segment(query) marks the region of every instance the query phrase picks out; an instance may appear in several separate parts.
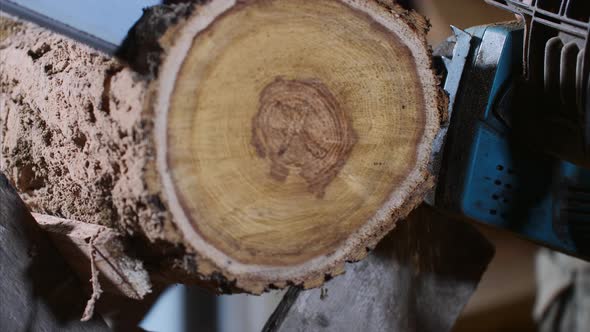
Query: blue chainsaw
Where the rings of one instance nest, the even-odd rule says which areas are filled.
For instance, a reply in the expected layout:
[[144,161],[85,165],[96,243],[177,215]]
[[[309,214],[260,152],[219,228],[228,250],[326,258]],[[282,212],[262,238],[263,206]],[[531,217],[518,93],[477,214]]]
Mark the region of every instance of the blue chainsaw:
[[454,36],[438,47],[435,57],[441,74],[445,77],[444,88],[450,98],[448,131],[443,143],[441,138],[437,165],[439,173],[438,185],[430,203],[450,213],[507,230],[551,248],[586,258],[590,257],[590,58],[588,47],[590,3],[583,1],[537,1],[532,4],[511,0],[485,0],[491,4],[512,11],[522,19],[517,23],[502,23],[471,28],[464,31],[454,28]]

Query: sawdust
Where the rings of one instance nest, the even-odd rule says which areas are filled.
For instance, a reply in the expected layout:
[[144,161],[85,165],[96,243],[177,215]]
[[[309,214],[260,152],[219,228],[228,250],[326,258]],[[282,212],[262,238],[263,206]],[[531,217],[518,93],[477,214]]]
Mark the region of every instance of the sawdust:
[[[4,17],[0,16],[0,42],[4,41],[7,37],[15,33],[21,28],[21,24],[18,22],[8,19]],[[1,16],[3,14],[1,13],[0,13]]]
[[151,155],[145,137],[150,134],[151,122],[142,116],[146,85],[117,61],[85,46],[27,23],[21,24],[22,29],[16,29],[7,17],[0,17],[0,30],[9,32],[0,42],[0,169],[16,186],[24,200],[34,212],[112,227],[130,234],[141,231],[150,239],[160,238],[166,212],[157,194],[150,194],[144,186],[143,169]]

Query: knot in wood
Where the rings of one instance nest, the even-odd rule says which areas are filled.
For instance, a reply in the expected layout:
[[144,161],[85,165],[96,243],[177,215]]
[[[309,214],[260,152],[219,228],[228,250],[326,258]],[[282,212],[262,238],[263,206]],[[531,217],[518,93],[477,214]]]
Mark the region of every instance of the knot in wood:
[[258,112],[253,119],[252,142],[259,157],[269,159],[271,163],[270,170],[271,177],[279,181],[286,181],[291,169],[295,171],[306,181],[309,191],[319,198],[323,197],[326,188],[345,164],[357,139],[350,120],[326,85],[317,80],[288,80],[278,77],[264,88],[260,95]]

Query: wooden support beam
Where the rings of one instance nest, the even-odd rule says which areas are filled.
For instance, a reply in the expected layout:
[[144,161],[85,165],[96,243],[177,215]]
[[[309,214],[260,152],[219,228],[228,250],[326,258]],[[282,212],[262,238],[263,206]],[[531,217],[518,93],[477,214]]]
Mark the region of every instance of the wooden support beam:
[[88,322],[80,322],[84,308],[85,301],[88,297],[79,280],[55,248],[46,234],[39,227],[16,192],[10,185],[6,177],[0,171],[0,331],[49,331],[86,332],[111,331],[99,315]]
[[152,287],[149,275],[145,269],[142,262],[129,254],[123,237],[113,230],[103,226],[33,213],[34,218],[41,228],[45,230],[68,263],[78,274],[81,280],[91,280],[92,263],[98,274],[101,287],[104,291],[127,297],[132,299],[141,300],[151,291]]
[[475,228],[465,222],[451,219],[435,211],[430,207],[423,205],[415,211],[381,242],[374,252],[361,262],[348,266],[345,274],[325,284],[322,288],[303,291],[291,288],[265,327],[264,332],[313,331],[400,331],[441,332],[450,331],[462,310],[475,290],[494,253],[493,247]]

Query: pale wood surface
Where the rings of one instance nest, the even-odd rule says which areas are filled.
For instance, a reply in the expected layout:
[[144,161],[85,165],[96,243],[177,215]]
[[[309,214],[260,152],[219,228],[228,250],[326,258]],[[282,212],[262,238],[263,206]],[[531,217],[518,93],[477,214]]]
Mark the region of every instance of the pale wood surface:
[[187,240],[211,265],[199,264],[199,271],[205,274],[217,272],[236,282],[236,286],[258,292],[268,287],[284,287],[289,283],[300,284],[307,288],[320,286],[327,277],[341,273],[345,262],[361,259],[396,222],[415,207],[432,184],[428,166],[432,141],[438,129],[440,112],[445,103],[430,66],[430,54],[425,41],[426,22],[422,17],[376,1],[272,1],[243,3],[221,0],[204,4],[199,11],[161,39],[166,55],[159,68],[158,80],[153,82],[156,141],[159,153],[156,165],[172,215]]
[[[168,164],[178,197],[190,222],[200,237],[226,255],[233,263],[277,267],[301,264],[337,250],[369,220],[380,225],[400,206],[382,206],[394,198],[403,202],[411,190],[412,181],[423,181],[423,155],[417,156],[418,147],[431,133],[421,82],[407,41],[383,27],[377,29],[362,10],[354,11],[339,2],[295,1],[273,1],[268,3],[256,2],[246,8],[232,11],[195,39],[177,78],[168,113]],[[374,10],[381,17],[388,19],[387,15]]]

